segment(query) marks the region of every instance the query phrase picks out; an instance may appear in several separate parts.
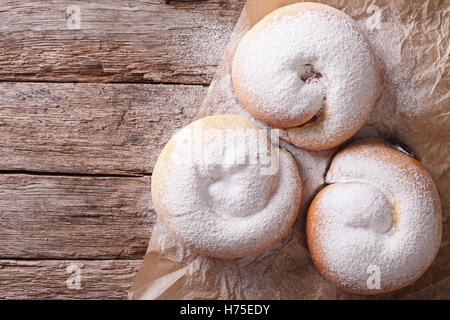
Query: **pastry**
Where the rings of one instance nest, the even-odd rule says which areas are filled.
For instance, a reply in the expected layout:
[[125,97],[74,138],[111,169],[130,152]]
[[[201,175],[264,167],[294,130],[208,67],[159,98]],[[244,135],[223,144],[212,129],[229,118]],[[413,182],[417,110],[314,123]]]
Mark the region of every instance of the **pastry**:
[[379,141],[361,140],[346,147],[335,156],[326,175],[327,186],[318,193],[308,211],[306,224],[307,240],[312,259],[319,272],[327,279],[342,289],[361,294],[375,294],[399,289],[410,284],[419,278],[431,264],[439,249],[442,233],[442,218],[440,202],[436,187],[430,175],[420,163],[406,154]]
[[241,40],[235,52],[232,63],[232,82],[238,99],[244,108],[255,118],[276,128],[284,128],[287,133],[281,137],[300,148],[311,150],[320,150],[333,148],[350,138],[364,123],[373,107],[378,94],[379,80],[377,64],[373,51],[365,36],[355,22],[349,16],[334,8],[326,5],[305,2],[294,4],[275,10],[260,21]]
[[301,181],[296,164],[290,153],[271,144],[266,132],[260,129],[250,120],[235,115],[217,115],[199,119],[181,130],[172,137],[159,156],[152,175],[152,200],[158,216],[170,233],[191,250],[203,255],[224,258],[236,258],[256,253],[272,246],[284,236],[294,223],[299,210],[301,199]]

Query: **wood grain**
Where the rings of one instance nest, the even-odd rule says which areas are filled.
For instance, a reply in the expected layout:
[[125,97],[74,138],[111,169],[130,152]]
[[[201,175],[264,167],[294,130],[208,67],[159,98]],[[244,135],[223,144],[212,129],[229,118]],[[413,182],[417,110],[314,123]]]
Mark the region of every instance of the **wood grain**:
[[[175,131],[193,120],[206,91],[205,85],[210,83],[245,1],[241,0],[153,0],[47,1],[39,0],[26,2],[14,0],[0,3],[0,214],[0,299],[121,299],[126,297],[147,246],[155,216],[150,197],[150,176],[155,160],[161,149]],[[68,289],[66,282],[70,275],[66,268],[72,265],[79,266],[81,271],[81,289]],[[71,4],[80,7],[80,29],[70,29],[72,14],[66,11]]]
[[0,259],[141,259],[146,251],[155,217],[151,201],[149,177],[130,178],[116,177],[79,177],[3,174],[0,179]]
[[[75,260],[63,260],[55,261],[49,260],[39,261],[0,260],[0,299],[126,299],[127,295],[141,262],[137,260],[113,260],[97,261]],[[79,290],[69,278],[75,275],[75,269],[79,267],[80,281]]]
[[135,175],[151,172],[159,152],[175,131],[192,121],[207,89],[201,86],[181,85],[116,84],[16,83],[0,83],[0,170],[9,171]]
[[[97,82],[141,82],[145,81],[196,84],[207,84],[211,81],[232,31],[244,4],[245,0],[167,1],[130,0],[126,1],[105,0],[99,1],[47,1],[1,1],[0,6],[0,80],[7,81]],[[72,5],[77,5],[80,9],[80,29],[68,29],[74,17],[67,9]]]

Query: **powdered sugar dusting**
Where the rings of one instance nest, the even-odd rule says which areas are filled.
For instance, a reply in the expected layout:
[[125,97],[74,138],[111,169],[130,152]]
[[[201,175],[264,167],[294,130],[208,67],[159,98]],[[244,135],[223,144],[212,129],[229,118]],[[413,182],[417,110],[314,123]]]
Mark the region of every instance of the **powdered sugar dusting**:
[[266,27],[255,31],[251,30],[235,52],[233,75],[240,78],[233,81],[240,87],[237,91],[239,100],[245,100],[250,105],[259,112],[282,122],[293,122],[301,120],[293,125],[303,124],[321,111],[323,115],[308,125],[287,130],[289,134],[297,136],[292,142],[302,147],[302,141],[316,140],[329,142],[358,129],[374,105],[377,85],[376,63],[369,46],[361,33],[350,22],[338,15],[313,11],[292,16],[280,14]]
[[[210,131],[200,141],[196,132],[204,130],[208,124],[200,119],[177,133],[172,139],[173,148],[168,159],[168,168],[162,172],[154,172],[154,175],[165,176],[162,186],[163,203],[170,215],[162,219],[173,233],[187,245],[207,254],[224,257],[235,257],[244,256],[263,248],[274,244],[293,222],[297,212],[296,207],[300,201],[301,191],[297,168],[291,155],[282,149],[279,154],[279,160],[273,155],[273,161],[279,161],[278,170],[272,174],[261,174],[262,163],[226,161],[228,157],[235,159],[247,159],[258,152],[255,143],[243,143],[224,150],[219,142],[224,133],[222,130]],[[248,133],[242,136],[242,132],[226,131],[226,138],[236,141],[247,141],[255,137]],[[179,161],[186,153],[186,146],[194,144],[194,152],[201,153],[201,158],[195,158],[190,161]]]
[[365,146],[359,154],[351,151],[343,151],[333,161],[325,179],[332,184],[322,191],[318,204],[321,224],[317,229],[316,238],[323,250],[325,263],[332,278],[343,286],[358,290],[367,290],[368,269],[371,264],[380,268],[381,288],[398,288],[414,280],[426,269],[433,259],[440,244],[441,230],[440,214],[436,209],[437,190],[429,191],[430,187],[434,188],[431,178],[416,165],[405,166],[393,159],[404,159],[408,157],[395,150],[396,156],[387,155],[385,161],[375,155],[373,147]]
[[[447,42],[443,41],[448,29],[444,3],[436,1],[382,2],[380,13],[379,28],[367,28],[367,22],[372,16],[367,7],[374,2],[328,1],[331,6],[339,3],[339,8],[353,17],[364,30],[376,52],[384,82],[384,91],[363,130],[361,137],[392,137],[408,145],[432,174],[440,189],[441,194],[445,195],[448,184],[445,179],[448,150],[448,139],[444,139],[449,92],[444,67],[449,55]],[[151,240],[149,257],[153,263],[146,265],[145,272],[153,273],[155,266],[162,267],[164,271],[157,280],[147,284],[146,292],[155,294],[145,298],[174,299],[362,299],[367,297],[339,290],[331,283],[323,279],[311,263],[304,239],[303,219],[297,219],[297,223],[283,240],[270,250],[245,258],[233,260],[213,259],[195,254],[174,240],[159,223],[155,225]],[[256,120],[240,105],[235,96],[230,77],[231,59],[239,40],[249,30],[245,11],[239,23],[202,107],[202,116],[214,114],[229,113],[243,116],[257,123],[261,128],[266,126]],[[446,255],[450,237],[445,236],[441,253],[427,276],[421,278],[420,283],[402,290],[377,296],[370,296],[370,299],[395,299],[448,298],[448,290],[437,290],[445,287],[448,282],[441,279],[449,265]],[[335,152],[329,150],[318,153],[299,149],[285,143],[288,150],[296,156],[299,167],[303,167],[302,178],[304,195],[322,184],[327,159]],[[217,51],[216,43],[208,43],[208,39],[198,39],[207,43],[205,50]],[[434,82],[439,82],[435,91],[423,78],[425,74]],[[449,219],[444,196],[443,201],[447,228]],[[440,69],[426,67],[434,63],[438,65]],[[309,204],[306,198],[303,202],[305,210]],[[159,262],[154,263],[156,257],[160,257]],[[263,1],[273,4],[277,1]],[[194,42],[185,45],[194,46]],[[318,186],[311,187],[312,182]],[[399,81],[391,81],[392,77]]]

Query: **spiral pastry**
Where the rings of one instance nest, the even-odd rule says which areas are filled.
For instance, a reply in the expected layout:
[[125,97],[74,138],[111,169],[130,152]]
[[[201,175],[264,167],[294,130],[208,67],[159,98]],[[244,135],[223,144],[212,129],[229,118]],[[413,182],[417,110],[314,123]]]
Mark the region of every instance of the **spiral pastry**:
[[308,246],[314,263],[323,276],[341,288],[352,292],[364,294],[373,294],[395,290],[411,284],[422,275],[432,262],[440,245],[442,230],[442,216],[438,192],[430,175],[420,163],[404,153],[377,141],[359,141],[346,147],[335,156],[326,177],[327,186],[315,197],[308,211],[306,227]]
[[350,17],[338,10],[326,5],[305,2],[286,6],[274,11],[259,22],[243,37],[234,54],[232,65],[232,81],[238,99],[245,109],[258,120],[278,128],[285,128],[283,139],[301,148],[312,150],[321,150],[335,147],[349,138],[363,125],[375,103],[379,84],[377,66],[373,51],[360,29]]
[[266,132],[261,130],[251,121],[241,117],[229,115],[219,115],[202,118],[192,123],[175,134],[167,144],[159,156],[152,175],[152,200],[159,217],[167,229],[177,239],[194,251],[200,254],[224,258],[234,258],[246,256],[260,251],[273,245],[285,235],[292,225],[299,210],[301,199],[301,181],[295,161],[287,151],[271,145]]

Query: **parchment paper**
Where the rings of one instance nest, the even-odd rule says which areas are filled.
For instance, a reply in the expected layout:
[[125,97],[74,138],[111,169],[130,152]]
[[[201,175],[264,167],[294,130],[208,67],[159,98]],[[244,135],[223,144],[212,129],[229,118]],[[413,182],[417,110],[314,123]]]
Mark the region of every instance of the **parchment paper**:
[[[439,189],[443,212],[443,237],[441,249],[434,263],[422,277],[411,286],[395,292],[373,296],[362,296],[344,292],[322,278],[311,262],[305,239],[305,215],[310,202],[321,186],[328,162],[336,151],[309,152],[281,142],[296,158],[302,178],[304,191],[301,211],[293,228],[275,247],[257,255],[234,260],[217,259],[199,256],[185,249],[168,234],[160,222],[155,225],[146,256],[129,295],[130,299],[362,299],[369,298],[450,299],[450,233],[449,222],[450,210],[449,199],[450,183],[449,166],[450,134],[449,53],[450,1],[426,0],[409,1],[325,0],[320,2],[336,7],[354,18],[367,35],[376,53],[381,70],[382,90],[369,120],[353,139],[364,137],[380,137],[405,144],[431,173]],[[236,98],[231,84],[230,65],[234,51],[241,38],[251,26],[277,7],[300,1],[248,0],[234,31],[222,61],[201,107],[199,117],[212,114],[227,113],[237,114],[254,120],[240,105]]]

